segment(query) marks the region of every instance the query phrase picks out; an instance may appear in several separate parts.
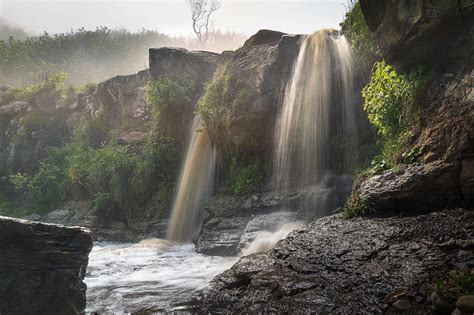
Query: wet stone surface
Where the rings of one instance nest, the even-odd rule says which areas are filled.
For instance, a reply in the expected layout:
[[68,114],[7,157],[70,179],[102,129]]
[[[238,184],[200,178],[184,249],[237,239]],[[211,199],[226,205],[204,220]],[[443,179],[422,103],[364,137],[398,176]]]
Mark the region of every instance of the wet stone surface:
[[296,230],[269,252],[244,257],[230,269],[222,273],[213,280],[209,289],[192,304],[201,310],[216,312],[294,311],[324,313],[350,313],[355,311],[373,313],[419,312],[429,310],[430,306],[422,289],[423,284],[432,283],[447,273],[456,264],[474,260],[474,210],[454,209],[423,215],[406,217],[342,219],[336,215],[316,220],[303,229]]

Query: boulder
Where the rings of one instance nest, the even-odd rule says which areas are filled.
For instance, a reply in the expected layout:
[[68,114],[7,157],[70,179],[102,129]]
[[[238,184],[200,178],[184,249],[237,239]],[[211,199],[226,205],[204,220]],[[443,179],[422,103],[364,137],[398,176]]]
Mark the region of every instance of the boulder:
[[9,218],[0,216],[0,314],[77,314],[84,310],[86,303],[86,286],[83,281],[88,263],[88,255],[92,247],[92,239],[91,234],[87,229],[76,227],[67,227]]
[[[474,259],[474,253],[459,245],[472,239],[472,223],[474,219],[474,210],[450,209],[423,215],[404,217],[342,219],[337,215],[318,219],[304,228],[293,232],[268,252],[243,257],[230,269],[213,279],[209,288],[199,298],[200,311],[206,313],[288,313],[351,314],[356,313],[381,314],[389,301],[394,313],[407,310],[411,314],[426,314],[430,309],[423,287],[445,276],[453,263],[465,263]],[[448,247],[444,245],[450,239],[454,244]],[[405,288],[402,295],[399,288]]]
[[449,205],[462,203],[462,196],[458,184],[459,176],[457,166],[453,163],[443,163],[438,161],[426,164],[418,163],[410,165],[399,171],[391,170],[386,171],[380,175],[376,175],[362,182],[357,190],[360,196],[367,200],[371,207],[381,211],[394,210],[402,211],[439,209]]

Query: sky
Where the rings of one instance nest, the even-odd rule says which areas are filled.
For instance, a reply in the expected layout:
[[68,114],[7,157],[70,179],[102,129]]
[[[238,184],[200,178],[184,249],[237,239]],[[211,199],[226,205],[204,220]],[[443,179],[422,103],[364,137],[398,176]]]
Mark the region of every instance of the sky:
[[[107,26],[111,28],[124,28],[132,31],[136,31],[142,28],[155,30],[172,35],[192,35],[190,12],[185,0],[30,0],[0,0],[0,16],[12,24],[23,28],[30,33],[36,34],[46,31],[50,33],[58,33],[82,27],[93,29],[98,26]],[[309,33],[324,28],[337,28],[344,15],[346,0],[221,0],[221,8],[213,14],[213,28],[225,31],[234,31],[250,35],[256,33],[260,29],[270,29],[282,31],[288,33]]]

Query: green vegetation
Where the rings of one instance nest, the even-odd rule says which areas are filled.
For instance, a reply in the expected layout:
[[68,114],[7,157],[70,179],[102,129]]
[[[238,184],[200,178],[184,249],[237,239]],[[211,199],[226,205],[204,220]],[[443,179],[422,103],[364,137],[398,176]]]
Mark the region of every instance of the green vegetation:
[[344,219],[348,219],[356,217],[361,216],[367,215],[373,212],[371,207],[367,200],[362,197],[354,190],[351,195],[342,209],[342,215]]
[[119,146],[110,144],[100,148],[85,145],[75,140],[59,148],[48,148],[47,157],[42,163],[38,171],[34,174],[18,173],[9,177],[15,188],[25,193],[35,204],[35,211],[44,212],[52,209],[69,198],[73,187],[79,187],[93,198],[93,203],[101,218],[114,218],[129,221],[133,210],[147,202],[159,191],[163,202],[168,201],[171,197],[178,155],[172,140],[163,138],[153,133],[147,137],[145,148],[142,153],[134,151],[130,146]]
[[[362,92],[364,100],[364,108],[368,114],[369,121],[378,129],[382,144],[382,156],[379,160],[391,166],[395,165],[402,149],[406,146],[415,133],[419,125],[420,105],[418,100],[418,96],[426,80],[425,72],[420,68],[406,75],[400,74],[391,66],[382,61],[375,64],[375,68],[369,83],[364,88]],[[416,157],[420,155],[421,151],[417,150],[408,155],[407,161],[413,161]]]
[[264,178],[264,174],[263,172],[264,168],[262,160],[258,158],[254,158],[249,160],[239,161],[235,156],[230,159],[230,163],[228,176],[228,182],[227,184],[231,192],[239,195],[242,194],[246,194],[257,190],[262,183]]
[[[171,37],[157,31],[143,30],[136,33],[132,33],[126,30],[113,30],[106,27],[101,27],[91,31],[81,28],[75,31],[59,34],[53,34],[44,33],[39,36],[27,37],[12,28],[5,29],[0,22],[0,32],[4,30],[5,36],[0,36],[0,85],[26,86],[41,81],[50,74],[60,71],[72,73],[68,83],[75,84],[84,84],[92,82],[99,82],[119,74],[130,74],[146,68],[148,63],[148,47],[169,46],[195,48],[200,48],[198,41],[183,37]],[[237,48],[246,38],[242,34],[217,32],[211,32],[208,49],[220,51]]]
[[258,190],[264,179],[265,172],[262,148],[249,133],[242,131],[236,134],[229,134],[230,124],[236,112],[244,112],[250,109],[256,97],[256,91],[248,86],[237,77],[229,74],[227,70],[228,66],[224,63],[216,72],[213,78],[208,84],[205,92],[198,104],[198,110],[205,122],[205,127],[208,131],[212,139],[220,145],[226,167],[220,173],[227,190],[235,194],[246,194]]
[[163,112],[174,111],[188,111],[192,104],[191,105],[192,98],[195,92],[195,85],[194,81],[181,77],[175,77],[173,78],[162,76],[157,79],[153,79],[147,82],[146,89],[148,102],[152,105],[155,112],[158,115]]
[[256,97],[256,91],[234,76],[231,76],[227,71],[227,64],[223,64],[216,72],[213,78],[206,87],[206,92],[200,100],[198,106],[198,111],[203,117],[208,131],[214,139],[225,136],[222,131],[226,130],[232,117],[232,113],[238,109],[241,111],[250,108]]
[[364,72],[369,72],[373,65],[380,57],[380,53],[374,40],[373,36],[366,23],[358,0],[347,13],[346,11],[344,20],[340,24],[342,34],[346,37],[354,50],[357,58],[360,65],[360,69]]

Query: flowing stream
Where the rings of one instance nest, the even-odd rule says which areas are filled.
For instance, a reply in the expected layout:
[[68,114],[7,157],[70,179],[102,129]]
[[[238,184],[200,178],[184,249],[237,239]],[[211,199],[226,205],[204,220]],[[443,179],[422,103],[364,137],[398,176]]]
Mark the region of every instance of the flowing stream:
[[163,312],[178,311],[184,307],[183,303],[188,302],[197,291],[207,287],[212,278],[232,266],[243,255],[266,251],[274,247],[277,242],[285,237],[294,229],[301,226],[299,222],[286,223],[286,221],[274,222],[259,232],[254,231],[255,224],[260,225],[268,221],[275,221],[276,216],[271,217],[267,215],[249,224],[247,236],[248,244],[245,240],[239,257],[231,257],[209,256],[197,253],[193,243],[175,243],[160,239],[148,239],[135,244],[100,242],[95,244],[89,256],[89,264],[85,280],[88,287],[87,294],[87,307],[86,312],[94,312],[101,313],[112,312],[116,314],[143,312]]

